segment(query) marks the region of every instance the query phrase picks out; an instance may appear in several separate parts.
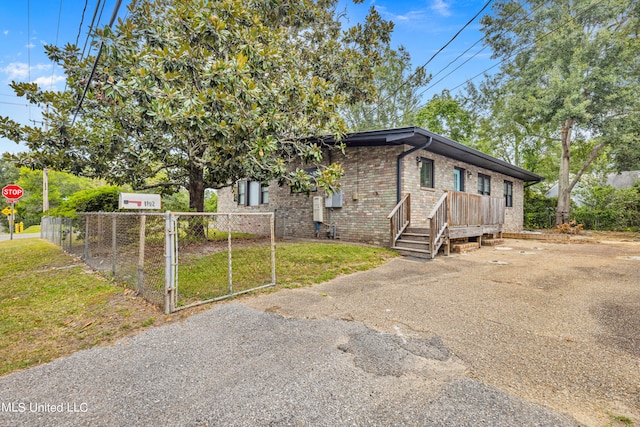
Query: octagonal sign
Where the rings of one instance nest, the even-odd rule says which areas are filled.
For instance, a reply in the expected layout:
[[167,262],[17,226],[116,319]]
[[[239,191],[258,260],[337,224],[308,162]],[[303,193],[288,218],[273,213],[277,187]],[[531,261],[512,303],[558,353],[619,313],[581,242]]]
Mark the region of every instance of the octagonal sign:
[[23,196],[24,193],[22,188],[19,186],[14,184],[10,184],[2,188],[2,195],[6,198],[8,203],[14,203]]

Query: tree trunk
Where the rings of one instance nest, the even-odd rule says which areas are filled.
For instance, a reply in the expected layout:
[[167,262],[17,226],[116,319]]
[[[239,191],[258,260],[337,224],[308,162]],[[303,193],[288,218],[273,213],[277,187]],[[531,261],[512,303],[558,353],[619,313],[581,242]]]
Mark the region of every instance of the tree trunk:
[[[202,168],[197,165],[191,164],[189,171],[189,208],[198,212],[204,212],[205,189],[204,186],[204,172]],[[203,217],[192,217],[189,221],[190,225],[189,229],[192,238],[206,240],[205,226],[204,225],[206,221]]]
[[202,168],[197,165],[191,165],[189,172],[189,207],[197,212],[204,212],[205,193],[204,182],[204,172]]
[[558,187],[558,196],[555,225],[559,225],[569,222],[570,212],[570,198],[571,194],[570,177],[570,153],[572,128],[574,123],[574,119],[567,119],[563,125],[561,131],[561,141],[562,149],[560,161],[560,165]]

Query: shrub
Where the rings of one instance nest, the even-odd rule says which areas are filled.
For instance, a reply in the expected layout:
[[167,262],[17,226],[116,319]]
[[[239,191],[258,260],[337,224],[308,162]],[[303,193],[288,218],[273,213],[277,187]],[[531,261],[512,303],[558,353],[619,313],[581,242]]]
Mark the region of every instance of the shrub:
[[120,188],[115,186],[107,186],[94,189],[83,190],[75,193],[66,200],[61,203],[59,207],[52,209],[48,212],[51,216],[59,216],[75,218],[77,212],[113,212],[118,210]]

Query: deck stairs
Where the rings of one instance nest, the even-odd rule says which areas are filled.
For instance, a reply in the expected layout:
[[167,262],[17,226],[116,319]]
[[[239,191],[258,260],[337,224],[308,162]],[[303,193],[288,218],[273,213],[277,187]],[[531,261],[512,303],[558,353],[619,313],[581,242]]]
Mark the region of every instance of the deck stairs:
[[431,259],[432,257],[430,246],[430,232],[429,228],[423,228],[407,227],[400,235],[392,248],[401,255],[411,257],[425,259]]

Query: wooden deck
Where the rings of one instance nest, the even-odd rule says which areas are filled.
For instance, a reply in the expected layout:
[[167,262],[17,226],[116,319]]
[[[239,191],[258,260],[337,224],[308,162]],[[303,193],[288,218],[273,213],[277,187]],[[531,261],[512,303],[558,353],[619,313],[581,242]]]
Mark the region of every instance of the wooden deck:
[[504,199],[461,192],[446,191],[428,216],[429,228],[416,229],[411,227],[411,218],[410,195],[404,197],[389,215],[391,234],[390,239],[391,247],[402,254],[424,258],[434,258],[442,246],[445,254],[449,254],[452,241],[473,238],[481,239],[485,235],[501,235],[504,223],[505,211]]

